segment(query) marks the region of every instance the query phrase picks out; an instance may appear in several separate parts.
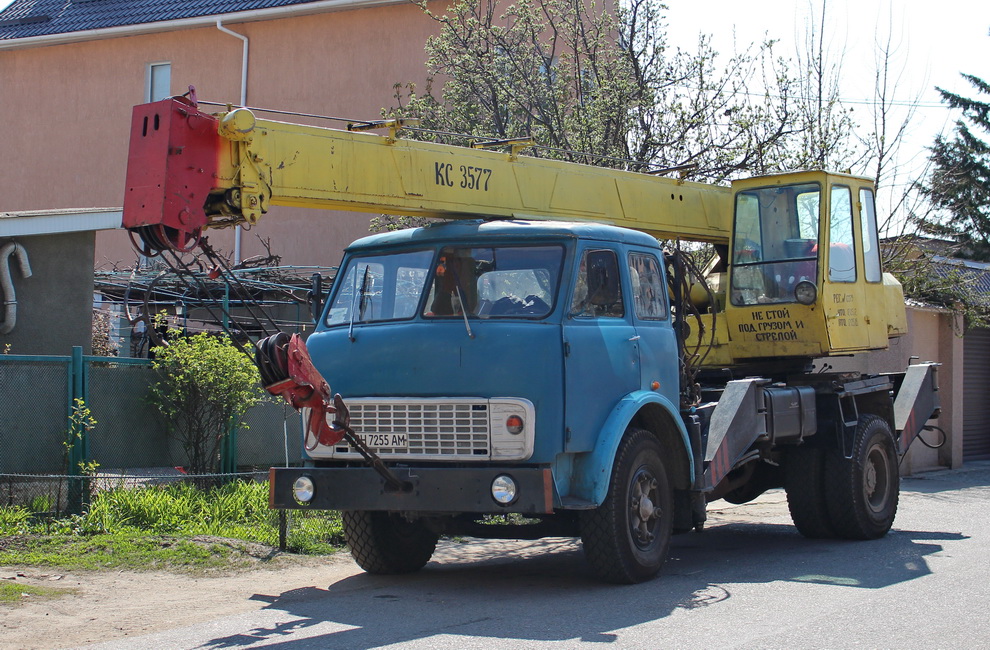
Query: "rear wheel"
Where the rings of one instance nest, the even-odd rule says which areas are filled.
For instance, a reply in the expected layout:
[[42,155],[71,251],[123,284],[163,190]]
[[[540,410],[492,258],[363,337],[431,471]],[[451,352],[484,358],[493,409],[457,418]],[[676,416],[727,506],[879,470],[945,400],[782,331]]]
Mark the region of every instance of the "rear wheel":
[[631,428],[621,444],[616,459],[607,496],[603,504],[594,510],[582,514],[581,533],[585,554],[594,572],[603,580],[615,583],[635,583],[650,579],[658,573],[667,557],[673,522],[673,499],[659,444],[651,432]]
[[431,559],[439,537],[419,522],[411,522],[394,513],[374,511],[342,511],[343,529],[353,557],[359,566],[367,572],[374,574],[394,574],[415,572],[423,567]]
[[835,538],[835,531],[832,525],[826,502],[825,467],[825,450],[816,448],[798,447],[788,450],[784,461],[785,487],[788,505],[793,523],[802,535],[809,538]]
[[826,484],[828,491],[827,507],[832,524],[838,536],[849,539],[873,539],[881,537],[889,531],[895,518],[899,495],[899,471],[895,440],[888,423],[878,415],[866,414],[861,417],[855,433],[851,458],[847,459],[835,450],[826,454]]

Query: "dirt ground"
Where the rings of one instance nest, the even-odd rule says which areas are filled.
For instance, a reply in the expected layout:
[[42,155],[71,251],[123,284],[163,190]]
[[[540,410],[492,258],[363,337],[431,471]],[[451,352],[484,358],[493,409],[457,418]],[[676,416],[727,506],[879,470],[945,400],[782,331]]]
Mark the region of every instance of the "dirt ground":
[[56,598],[24,597],[18,605],[0,605],[0,648],[66,648],[135,636],[259,609],[268,603],[249,597],[260,594],[279,594],[289,589],[333,581],[358,570],[345,552],[334,556],[319,558],[282,556],[269,563],[225,575],[204,577],[158,572],[109,571],[64,573],[36,568],[0,567],[0,579],[49,588],[71,590],[69,594]]
[[[99,572],[61,572],[49,569],[17,567],[0,567],[0,580],[14,580],[23,584],[71,590],[66,596],[52,599],[29,596],[16,605],[0,605],[0,649],[69,648],[147,634],[261,609],[279,594],[315,585],[329,585],[360,572],[347,552],[327,557],[307,557],[283,555],[266,562],[259,559],[254,568],[217,576],[196,576],[159,572],[109,571]],[[783,491],[771,491],[744,507],[718,502],[721,507],[709,509],[709,526],[745,520],[789,521]],[[434,558],[440,562],[479,561],[498,555],[500,542],[478,540],[466,542],[442,541]],[[512,554],[520,556],[539,551],[537,542],[512,543]]]

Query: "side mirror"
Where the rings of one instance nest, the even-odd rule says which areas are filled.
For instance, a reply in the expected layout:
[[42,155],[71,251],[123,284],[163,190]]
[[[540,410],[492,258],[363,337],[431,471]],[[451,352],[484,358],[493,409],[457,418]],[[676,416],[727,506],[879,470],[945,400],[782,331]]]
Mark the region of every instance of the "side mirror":
[[311,314],[314,320],[318,320],[322,311],[323,305],[322,274],[318,273],[312,274],[311,287],[307,295],[307,301],[309,305]]
[[612,251],[603,250],[589,252],[587,256],[587,278],[588,286],[587,303],[596,306],[606,306],[619,302],[620,298],[619,273],[615,255]]

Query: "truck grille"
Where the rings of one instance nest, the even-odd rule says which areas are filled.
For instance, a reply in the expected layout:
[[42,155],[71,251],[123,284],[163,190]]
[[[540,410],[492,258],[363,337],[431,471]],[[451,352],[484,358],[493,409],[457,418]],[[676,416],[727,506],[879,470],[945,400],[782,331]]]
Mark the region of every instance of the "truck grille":
[[[371,398],[347,400],[351,418],[351,427],[383,458],[408,457],[446,459],[470,458],[477,460],[490,455],[490,420],[487,400],[436,399],[432,400],[383,400]],[[347,446],[338,444],[334,449],[333,458],[360,457]],[[405,446],[392,447],[380,445],[382,434],[395,442],[394,434],[405,437]]]

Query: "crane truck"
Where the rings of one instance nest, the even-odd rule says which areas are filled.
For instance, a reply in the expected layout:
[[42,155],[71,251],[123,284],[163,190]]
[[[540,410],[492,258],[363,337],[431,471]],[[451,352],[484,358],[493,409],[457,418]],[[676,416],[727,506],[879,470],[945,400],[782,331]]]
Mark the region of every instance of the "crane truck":
[[[805,171],[734,180],[728,187],[522,155],[525,142],[479,142],[463,148],[403,138],[399,119],[350,125],[346,130],[266,120],[244,107],[208,114],[191,98],[179,97],[134,107],[123,221],[145,252],[195,250],[204,230],[253,224],[278,205],[441,218],[440,224],[365,237],[348,246],[309,339],[280,333],[257,342],[257,358],[265,386],[303,411],[305,465],[271,469],[270,501],[272,508],[340,510],[351,554],[365,571],[384,574],[416,571],[429,562],[441,534],[502,538],[580,537],[591,569],[602,580],[626,584],[653,578],[664,564],[672,534],[702,529],[711,501],[748,502],[770,488],[784,487],[793,523],[806,538],[874,539],[889,532],[898,506],[900,458],[939,409],[937,363],[920,363],[887,375],[812,370],[816,361],[885,347],[907,329],[901,285],[881,268],[873,183],[851,174]],[[717,254],[705,268],[661,246],[657,239],[707,242]]]

